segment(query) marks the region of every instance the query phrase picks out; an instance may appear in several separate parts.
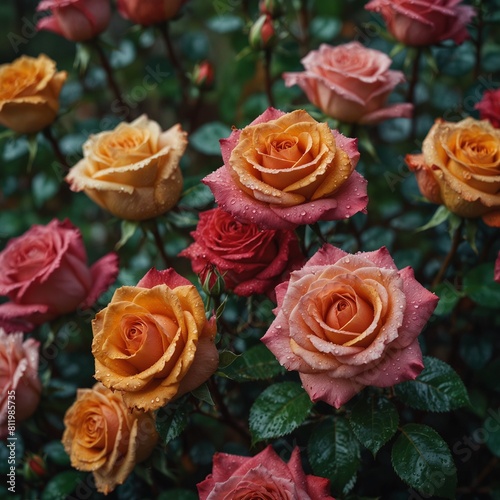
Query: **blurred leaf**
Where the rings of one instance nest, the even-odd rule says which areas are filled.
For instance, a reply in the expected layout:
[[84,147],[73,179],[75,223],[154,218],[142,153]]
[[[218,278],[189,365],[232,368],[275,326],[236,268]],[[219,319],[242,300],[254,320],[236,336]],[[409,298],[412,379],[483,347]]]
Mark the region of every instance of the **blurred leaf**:
[[478,254],[478,251],[476,243],[476,237],[478,225],[476,220],[465,219],[465,238],[475,253]]
[[85,474],[82,473],[75,470],[68,470],[57,475],[48,482],[41,495],[41,500],[66,500],[70,493],[72,493],[80,483],[84,481]]
[[396,432],[399,420],[399,415],[394,405],[387,399],[383,397],[376,397],[372,395],[367,396],[364,391],[359,400],[354,406],[350,415],[349,420],[350,425],[359,441],[375,455],[378,451]]
[[391,458],[394,469],[403,481],[424,495],[440,496],[451,499],[455,498],[457,480],[455,467],[451,454],[447,445],[438,433],[433,429],[425,425],[417,424],[407,424],[402,428],[401,432],[392,449]]
[[342,28],[342,21],[336,18],[315,16],[311,21],[310,30],[311,35],[316,39],[323,42],[331,42],[340,32]]
[[483,429],[485,430],[486,442],[487,446],[494,456],[500,457],[500,427],[499,423],[500,419],[499,411],[497,408],[497,413],[493,414],[494,410],[490,409],[490,414],[483,423]]
[[82,75],[86,72],[91,56],[91,48],[89,44],[77,43],[76,48],[75,57],[73,65],[74,68],[79,71],[80,75]]
[[220,156],[221,154],[219,142],[220,139],[227,138],[231,133],[231,129],[226,125],[218,121],[214,121],[203,125],[189,136],[190,144],[196,151],[208,155]]
[[280,365],[276,358],[264,344],[257,344],[247,350],[239,356],[229,365],[224,368],[220,368],[221,375],[239,382],[269,379],[278,375],[284,373],[285,369]]
[[436,358],[426,356],[424,359],[425,368],[415,380],[404,382],[394,387],[396,396],[409,406],[409,407],[425,411],[440,412],[448,411],[465,406],[470,404],[466,389],[461,379],[449,365],[442,361]]
[[180,201],[179,202],[179,206],[184,206],[192,208],[201,209],[213,203],[214,199],[213,194],[209,187],[202,183],[198,181],[194,186],[189,188],[184,192]]
[[293,382],[283,382],[272,385],[262,392],[251,407],[249,421],[252,438],[253,443],[267,439],[280,437],[289,434],[305,421],[312,407],[312,403],[309,397],[300,384]]
[[360,449],[358,441],[346,419],[342,417],[326,419],[314,429],[308,443],[308,454],[311,467],[316,475],[330,479],[335,494],[346,494],[353,487],[360,462]]
[[198,217],[192,213],[186,211],[180,212],[175,212],[171,211],[165,214],[165,219],[169,222],[175,226],[179,228],[191,228],[195,227],[198,223]]
[[450,217],[451,213],[444,205],[440,205],[437,209],[430,221],[423,226],[416,229],[417,232],[423,231],[437,226],[445,221]]
[[217,33],[221,34],[228,33],[241,30],[244,24],[243,20],[239,16],[227,14],[228,15],[220,15],[216,17],[210,18],[206,23],[208,28]]
[[436,286],[433,291],[439,297],[439,301],[437,306],[435,310],[434,309],[434,314],[438,316],[443,316],[451,313],[459,301],[463,297],[463,293],[459,292],[450,282],[443,282]]
[[198,500],[199,498],[197,494],[189,490],[181,489],[173,489],[171,490],[162,491],[156,498],[156,500]]
[[133,236],[139,225],[139,222],[137,221],[122,220],[120,228],[121,228],[121,237],[119,241],[115,244],[114,250],[117,251],[125,245],[129,239]]
[[68,454],[67,454],[61,441],[50,441],[43,446],[43,453],[46,454],[47,458],[54,463],[61,466],[70,466],[70,458]]
[[488,335],[487,337],[479,335],[477,331],[475,334],[462,334],[460,340],[459,351],[462,358],[471,369],[478,370],[485,366],[491,358],[493,351],[494,339]]
[[489,262],[491,263],[482,264],[468,272],[464,277],[463,282],[464,292],[468,297],[481,306],[493,308],[498,308],[500,301],[500,283],[494,282],[494,262]]
[[59,183],[52,177],[47,176],[44,172],[39,172],[33,177],[32,182],[32,194],[35,206],[40,209],[46,201],[56,194],[59,188]]

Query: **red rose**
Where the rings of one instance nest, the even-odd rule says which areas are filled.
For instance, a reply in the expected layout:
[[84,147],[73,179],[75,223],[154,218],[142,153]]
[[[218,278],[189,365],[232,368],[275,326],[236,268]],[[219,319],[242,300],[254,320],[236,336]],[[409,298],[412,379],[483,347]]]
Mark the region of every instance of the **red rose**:
[[335,500],[329,493],[329,481],[325,478],[305,474],[302,467],[299,449],[295,447],[288,463],[284,463],[270,445],[253,457],[246,457],[220,453],[214,454],[212,474],[197,485],[200,500],[240,500],[254,498],[264,498],[312,500]]
[[118,9],[121,15],[135,23],[145,26],[153,25],[172,18],[176,16],[182,5],[187,0],[118,0]]
[[277,316],[262,340],[277,358],[279,362],[289,370],[298,371],[304,387],[312,401],[322,400],[338,408],[367,386],[387,387],[416,377],[423,368],[422,357],[417,338],[437,305],[438,298],[418,283],[410,267],[399,270],[385,247],[372,252],[362,252],[352,255],[327,244],[310,259],[301,270],[292,272],[289,282],[283,283],[276,288],[278,303]]
[[118,273],[117,254],[109,253],[89,268],[86,253],[79,230],[69,220],[61,221],[54,219],[46,226],[34,225],[24,235],[10,240],[5,248],[0,254],[0,295],[7,295],[11,301],[0,305],[0,324],[10,331],[14,330],[29,331],[36,325],[73,311],[79,307],[83,308],[90,307],[115,279]]
[[179,254],[190,259],[194,272],[200,274],[213,265],[224,278],[226,288],[234,291],[236,295],[246,296],[268,293],[274,290],[274,287],[285,279],[291,270],[300,266],[304,259],[294,232],[289,230],[260,230],[256,224],[239,222],[230,214],[219,207],[202,213],[196,230],[191,233],[195,241]]
[[111,16],[111,9],[109,0],[42,0],[38,6],[36,11],[42,11],[49,10],[51,15],[42,18],[37,24],[37,29],[51,31],[71,41],[79,42],[89,40],[95,37],[105,30],[109,24]]
[[500,89],[495,90],[491,90],[485,91],[481,100],[473,107],[479,111],[481,120],[488,119],[492,125],[497,128],[500,128]]
[[441,41],[451,39],[460,45],[468,36],[466,26],[476,14],[473,7],[466,5],[459,5],[461,0],[372,0],[364,7],[368,10],[379,12],[386,22],[388,31],[399,41],[409,46],[425,46],[435,44]]

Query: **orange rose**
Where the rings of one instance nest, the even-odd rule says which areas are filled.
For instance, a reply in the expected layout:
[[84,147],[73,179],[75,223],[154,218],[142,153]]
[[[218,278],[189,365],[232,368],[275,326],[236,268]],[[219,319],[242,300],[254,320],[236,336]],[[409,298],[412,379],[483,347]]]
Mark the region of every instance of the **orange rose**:
[[143,115],[131,123],[121,123],[113,130],[91,135],[83,146],[84,157],[70,171],[66,178],[72,191],[84,191],[93,201],[119,218],[134,220],[143,220],[155,217],[166,212],[176,204],[182,191],[182,177],[179,165],[179,161],[187,145],[186,134],[178,124],[163,133],[156,122]]
[[66,413],[64,420],[65,428],[62,440],[65,449],[70,457],[72,466],[81,471],[92,471],[98,491],[106,494],[110,492],[119,484],[124,482],[136,464],[149,456],[156,444],[158,438],[153,417],[148,413],[132,411],[124,404],[121,394],[113,392],[98,383],[91,389],[78,389],[76,400]]
[[37,58],[22,56],[11,63],[0,65],[0,123],[5,126],[19,133],[24,133],[28,134],[37,132],[49,125],[54,121],[59,110],[59,94],[68,74],[64,71],[57,72],[56,63],[44,54],[40,54]]
[[411,170],[415,171],[420,190],[424,196],[434,203],[443,204],[452,212],[460,216],[469,218],[481,216],[486,224],[500,228],[500,131],[492,126],[489,122],[467,118],[457,123],[453,123],[437,120],[429,132],[423,143],[422,154],[407,155],[406,162]]
[[109,305],[97,314],[93,322],[94,337],[92,346],[96,370],[95,377],[112,390],[122,391],[124,401],[128,406],[148,410],[158,409],[173,399],[199,386],[211,376],[218,366],[218,353],[214,344],[215,330],[215,321],[207,321],[202,299],[194,286],[171,269],[164,271],[151,269],[137,286],[125,286],[117,289]]

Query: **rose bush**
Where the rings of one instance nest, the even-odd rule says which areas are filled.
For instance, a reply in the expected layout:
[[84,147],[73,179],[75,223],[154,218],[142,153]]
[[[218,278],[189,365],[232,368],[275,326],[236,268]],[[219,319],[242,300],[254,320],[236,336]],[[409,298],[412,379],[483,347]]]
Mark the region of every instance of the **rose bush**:
[[16,330],[29,331],[36,325],[73,311],[79,307],[84,309],[90,307],[118,276],[118,256],[114,253],[107,254],[89,268],[85,249],[80,232],[69,220],[60,221],[55,219],[45,226],[35,224],[24,235],[10,239],[5,248],[0,254],[0,294],[8,297],[10,301],[0,305],[0,324],[9,331]]
[[497,128],[500,128],[500,89],[491,90],[485,91],[481,100],[473,107],[480,112],[480,118],[483,120],[489,120],[492,125]]
[[71,41],[77,42],[90,40],[98,35],[106,29],[109,24],[111,16],[111,8],[109,0],[42,0],[37,7],[37,11],[50,11],[50,15],[44,17],[37,22],[37,30],[46,30],[51,31]]
[[305,474],[302,467],[299,449],[295,447],[288,463],[285,463],[269,445],[264,450],[252,457],[246,457],[221,453],[215,453],[213,460],[213,471],[206,479],[197,485],[200,500],[241,500],[249,498],[317,500],[334,500],[329,491],[329,481],[324,478]]
[[469,37],[466,26],[476,14],[474,8],[468,5],[461,5],[461,0],[421,0],[417,1],[409,0],[372,0],[364,6],[368,10],[380,13],[384,19],[388,30],[398,41],[411,46],[425,46],[435,44],[441,41],[450,39],[459,44]]
[[286,86],[299,85],[311,102],[327,115],[343,122],[367,124],[374,123],[391,118],[412,116],[413,105],[409,103],[385,105],[389,95],[397,85],[405,80],[404,74],[400,71],[389,70],[393,60],[384,53],[374,49],[365,48],[358,42],[351,42],[333,47],[323,43],[318,50],[313,50],[301,61],[306,71],[283,73]]
[[83,191],[97,204],[117,217],[132,220],[144,220],[163,214],[176,204],[182,191],[182,176],[179,166],[179,162],[187,144],[186,134],[178,124],[166,131],[162,132],[158,123],[143,115],[130,123],[120,123],[114,130],[106,131],[90,136],[83,146],[84,157],[70,171],[66,178],[72,191]]
[[153,416],[148,413],[130,410],[124,403],[120,393],[111,391],[98,383],[92,389],[78,389],[76,400],[66,413],[64,419],[65,430],[62,439],[64,447],[70,458],[72,466],[79,470],[92,472],[97,490],[105,494],[110,492],[125,481],[137,463],[142,461],[150,455],[158,440]]
[[302,224],[311,224],[320,220],[335,220],[347,218],[364,209],[367,205],[366,180],[354,170],[359,158],[356,141],[330,129],[326,123],[319,123],[303,110],[285,113],[269,107],[264,113],[242,130],[234,130],[229,138],[220,141],[224,165],[202,180],[213,192],[219,206],[233,214],[239,220],[256,223],[259,227],[275,229],[292,229]]
[[68,74],[64,71],[57,71],[55,62],[42,53],[36,58],[23,55],[11,63],[0,65],[0,123],[16,132],[28,134],[37,132],[49,125],[55,120],[59,110],[59,94]]
[[178,13],[181,7],[186,0],[149,0],[146,2],[142,0],[118,0],[117,6],[120,13],[124,18],[128,19],[137,24],[147,26],[160,23],[175,17]]
[[95,378],[111,389],[122,392],[124,401],[128,406],[146,410],[158,409],[173,399],[199,386],[211,376],[218,366],[218,352],[214,344],[216,330],[215,319],[206,320],[203,301],[195,287],[172,269],[161,271],[151,269],[135,287],[125,286],[117,289],[107,307],[98,313],[92,323],[93,335],[92,352],[95,358]]
[[410,169],[415,172],[420,191],[431,202],[444,205],[452,212],[463,217],[481,217],[487,225],[500,227],[500,130],[493,127],[489,122],[467,118],[456,123],[446,122],[438,118],[422,143],[422,153],[407,155],[406,161]]
[[304,257],[300,249],[298,240],[293,231],[285,230],[260,230],[256,224],[239,223],[232,215],[219,208],[201,212],[197,228],[191,234],[195,241],[178,255],[190,258],[194,272],[201,275],[202,282],[212,264],[223,277],[226,288],[241,296],[273,292],[275,286],[283,281],[292,269],[299,267],[304,262]]
[[36,409],[40,401],[42,386],[38,374],[39,342],[33,339],[23,340],[23,334],[19,332],[13,333],[7,333],[0,327],[0,439],[5,439],[8,434],[9,413],[15,417],[10,422],[13,427],[30,417]]
[[415,279],[411,267],[398,270],[386,248],[352,255],[326,243],[300,270],[292,272],[289,281],[281,284],[276,288],[278,303],[275,319],[262,340],[286,369],[298,371],[303,385],[312,401],[322,400],[338,409],[366,386],[388,387],[416,377],[423,368],[422,357],[417,338],[436,306],[438,298],[419,284]]

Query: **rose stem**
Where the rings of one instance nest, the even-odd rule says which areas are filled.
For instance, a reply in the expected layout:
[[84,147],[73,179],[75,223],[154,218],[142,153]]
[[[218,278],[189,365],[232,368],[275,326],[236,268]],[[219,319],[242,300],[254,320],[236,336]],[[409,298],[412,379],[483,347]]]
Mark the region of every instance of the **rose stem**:
[[166,268],[172,267],[170,260],[166,253],[164,248],[163,243],[158,227],[156,219],[153,220],[151,225],[148,225],[149,230],[150,229],[155,241],[156,246],[165,264]]
[[309,51],[309,23],[308,0],[301,0],[300,5],[299,18],[300,32],[301,30],[300,39],[300,51],[302,56],[305,56]]
[[187,109],[188,105],[188,95],[189,81],[185,73],[184,69],[175,52],[170,34],[169,23],[165,22],[157,25],[158,28],[163,38],[171,64],[174,68],[180,86],[182,101],[181,110]]
[[265,62],[264,60],[265,81],[266,93],[269,105],[270,107],[275,107],[274,97],[272,91],[271,63],[272,59],[272,49],[268,48],[264,48],[264,54]]
[[415,102],[414,104],[415,96],[415,92],[416,86],[418,82],[419,72],[419,68],[421,57],[422,51],[420,47],[415,50],[416,51],[413,62],[411,78],[410,79],[407,97],[407,102],[408,102],[414,105],[413,109],[413,113],[411,121],[411,137],[414,138],[416,134],[416,118],[417,116]]
[[232,417],[225,403],[217,385],[214,380],[210,378],[207,383],[209,387],[210,391],[213,396],[215,400],[216,406],[220,413],[222,417],[222,421],[227,424],[239,433],[247,442],[251,442],[251,436],[246,427],[242,426],[239,422]]
[[461,236],[463,220],[455,231],[450,249],[444,260],[440,269],[438,273],[432,283],[432,288],[436,287],[442,280],[448,267],[452,261],[456,254],[459,245],[461,241]]
[[97,38],[93,40],[93,45],[97,52],[99,56],[102,66],[105,71],[107,77],[108,83],[121,107],[121,108],[125,107],[128,112],[127,115],[130,113],[130,109],[128,105],[123,101],[122,94],[114,77],[113,70],[105,53]]
[[484,25],[482,0],[479,0],[477,8],[477,33],[475,42],[476,52],[476,57],[474,71],[474,79],[477,80],[480,74],[481,70],[481,52],[483,40],[483,31]]
[[60,163],[67,172],[70,168],[66,159],[59,146],[59,144],[52,132],[51,126],[47,126],[43,131],[43,134],[50,143],[55,155]]

